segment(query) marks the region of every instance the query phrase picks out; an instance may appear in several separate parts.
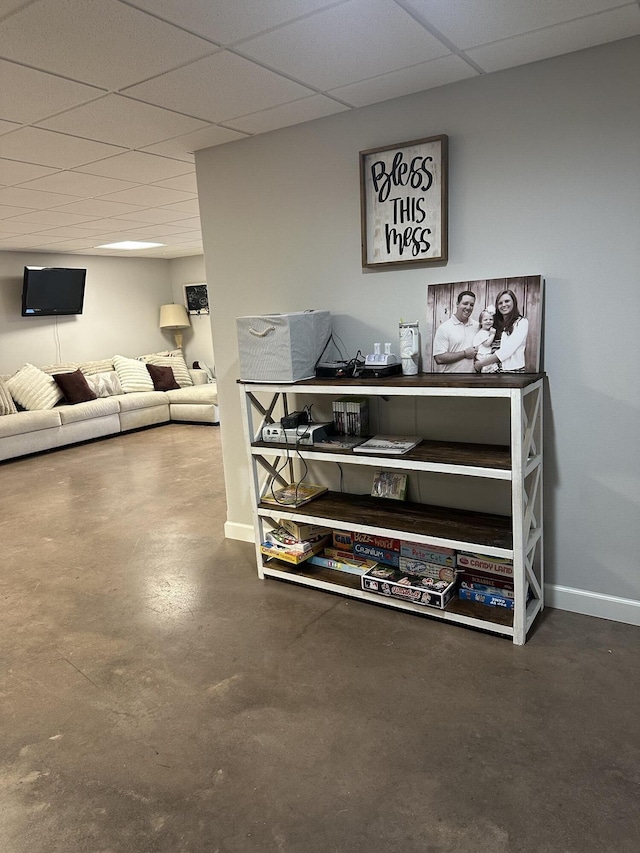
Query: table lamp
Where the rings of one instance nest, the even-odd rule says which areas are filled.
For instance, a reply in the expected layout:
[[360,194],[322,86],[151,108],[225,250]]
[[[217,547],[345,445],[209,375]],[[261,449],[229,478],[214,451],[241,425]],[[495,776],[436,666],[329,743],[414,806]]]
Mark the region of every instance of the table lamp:
[[160,309],[160,317],[159,328],[172,330],[174,334],[175,344],[177,348],[182,348],[182,340],[183,338],[182,329],[190,327],[189,317],[183,305],[174,303],[162,305]]

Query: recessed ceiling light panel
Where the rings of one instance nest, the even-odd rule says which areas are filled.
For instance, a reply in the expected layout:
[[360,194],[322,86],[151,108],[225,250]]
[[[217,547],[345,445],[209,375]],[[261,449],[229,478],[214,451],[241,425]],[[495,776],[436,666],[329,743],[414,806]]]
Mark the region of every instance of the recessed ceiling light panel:
[[165,245],[161,243],[134,241],[124,241],[101,245],[94,248],[106,249],[110,249],[133,250],[159,247]]

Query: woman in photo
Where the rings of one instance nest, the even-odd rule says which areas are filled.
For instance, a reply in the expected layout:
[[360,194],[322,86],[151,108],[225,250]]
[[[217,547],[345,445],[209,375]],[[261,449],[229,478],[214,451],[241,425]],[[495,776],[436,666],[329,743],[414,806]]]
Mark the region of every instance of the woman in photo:
[[529,326],[528,321],[519,311],[516,295],[510,290],[502,290],[496,298],[496,311],[494,323],[496,330],[495,340],[499,342],[498,348],[490,355],[475,360],[474,365],[475,372],[480,372],[491,364],[498,364],[498,372],[525,372],[525,351]]

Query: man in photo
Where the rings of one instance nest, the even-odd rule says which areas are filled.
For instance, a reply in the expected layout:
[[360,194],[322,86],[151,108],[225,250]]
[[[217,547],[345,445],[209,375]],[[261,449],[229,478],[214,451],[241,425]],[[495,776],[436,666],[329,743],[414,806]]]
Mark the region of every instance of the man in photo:
[[474,339],[478,331],[479,325],[477,321],[471,319],[476,299],[474,292],[466,290],[458,294],[455,313],[438,327],[434,338],[433,355],[434,360],[438,367],[438,372],[463,373],[474,373],[474,359],[477,353],[477,346],[474,346]]

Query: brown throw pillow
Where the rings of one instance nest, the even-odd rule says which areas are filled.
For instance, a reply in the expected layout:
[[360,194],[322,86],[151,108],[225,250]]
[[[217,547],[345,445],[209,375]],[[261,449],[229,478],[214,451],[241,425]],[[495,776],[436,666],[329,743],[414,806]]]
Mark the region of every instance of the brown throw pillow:
[[79,368],[73,372],[54,374],[53,377],[64,396],[64,402],[74,405],[79,403],[97,399],[97,395],[92,390],[89,386],[84,375]]
[[176,381],[174,374],[170,366],[165,367],[151,364],[147,364],[146,366],[154,385],[154,389],[160,391],[166,391],[180,388],[180,386]]

